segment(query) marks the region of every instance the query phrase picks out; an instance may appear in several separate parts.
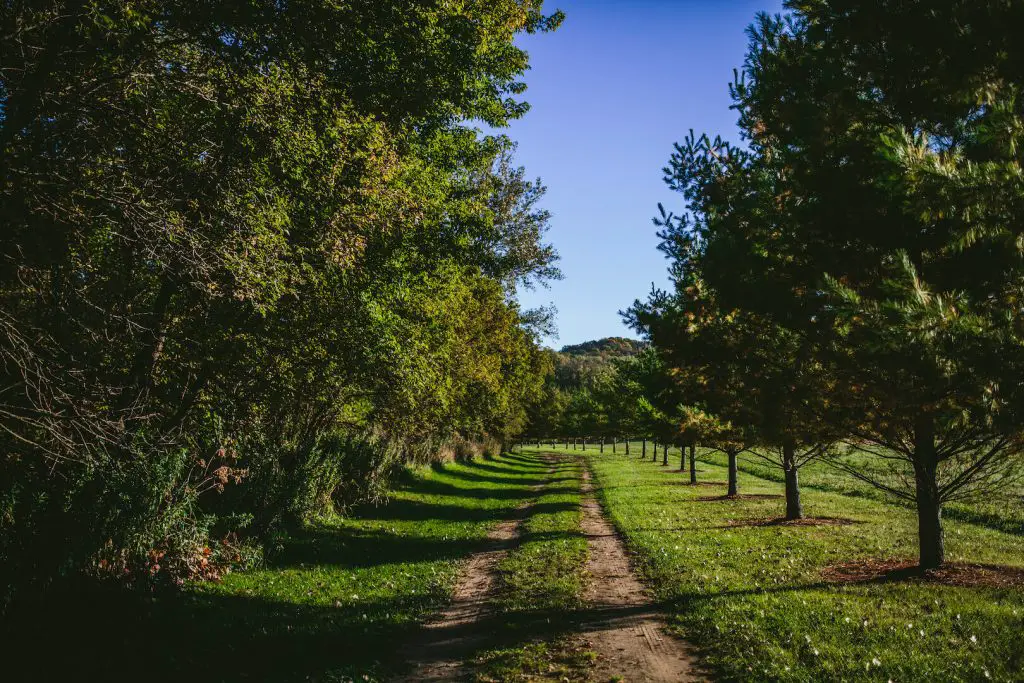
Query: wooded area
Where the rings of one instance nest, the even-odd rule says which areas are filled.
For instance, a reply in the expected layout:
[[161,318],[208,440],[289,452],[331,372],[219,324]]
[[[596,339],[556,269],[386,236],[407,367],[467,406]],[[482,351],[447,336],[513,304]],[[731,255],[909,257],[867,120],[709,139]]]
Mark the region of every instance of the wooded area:
[[509,138],[479,133],[467,120],[500,127],[528,110],[519,96],[528,56],[512,43],[517,33],[552,31],[562,16],[542,14],[539,0],[443,5],[432,2],[203,3],[150,0],[139,3],[5,3],[0,11],[0,142],[3,156],[0,202],[0,423],[5,464],[0,479],[0,560],[5,594],[83,569],[99,575],[174,582],[219,573],[258,558],[262,542],[289,525],[383,495],[396,466],[494,451],[523,425],[524,406],[537,391],[547,366],[537,343],[545,313],[520,310],[516,288],[558,276],[555,251],[544,240],[549,215],[537,204],[545,189],[515,164]]

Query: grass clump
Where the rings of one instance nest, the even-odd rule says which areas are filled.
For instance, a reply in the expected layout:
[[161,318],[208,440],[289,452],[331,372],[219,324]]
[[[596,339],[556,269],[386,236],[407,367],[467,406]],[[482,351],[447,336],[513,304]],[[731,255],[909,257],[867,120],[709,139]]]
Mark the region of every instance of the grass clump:
[[494,650],[483,653],[478,659],[479,667],[475,679],[481,683],[504,683],[508,681],[531,681],[535,682],[558,681],[587,681],[587,670],[594,665],[597,655],[592,651],[568,646],[564,640],[554,643],[534,642],[518,647]]

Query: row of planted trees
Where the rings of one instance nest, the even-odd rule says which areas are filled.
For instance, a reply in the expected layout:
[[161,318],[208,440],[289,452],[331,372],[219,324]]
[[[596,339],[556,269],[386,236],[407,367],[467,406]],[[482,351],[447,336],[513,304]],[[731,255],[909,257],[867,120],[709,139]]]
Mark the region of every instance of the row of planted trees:
[[[654,347],[646,361],[619,370],[620,398],[640,395],[639,406],[662,413],[671,427],[729,455],[732,471],[740,451],[768,459],[785,471],[788,516],[799,516],[799,468],[819,457],[917,508],[921,567],[932,568],[945,562],[941,510],[946,502],[994,493],[1020,479],[1024,431],[1024,174],[1023,48],[1014,33],[1024,22],[1024,5],[993,0],[934,3],[921,0],[793,0],[785,17],[760,16],[752,27],[746,63],[730,88],[743,139],[741,145],[692,134],[674,151],[664,179],[686,202],[682,214],[660,210],[661,249],[670,260],[672,287],[635,303],[624,316]],[[632,392],[627,384],[640,372],[646,392]]]
[[542,15],[540,0],[499,0],[487,3],[377,2],[236,3],[184,1],[58,3],[27,1],[0,8],[0,531],[2,596],[84,569],[106,575],[180,578],[218,574],[282,527],[378,495],[397,464],[494,448],[519,430],[549,363],[535,340],[544,316],[519,310],[516,287],[557,275],[554,251],[542,240],[549,216],[535,205],[543,190],[514,165],[510,140],[473,129],[470,120],[498,128],[527,111],[518,96],[528,57],[513,42],[517,34],[555,29],[561,15]]
[[[683,195],[687,210],[678,216],[661,211],[662,249],[671,260],[672,289],[635,304],[626,317],[655,344],[679,398],[711,418],[716,440],[769,457],[786,471],[787,489],[796,493],[800,466],[844,446],[833,463],[917,507],[921,567],[936,567],[945,561],[940,510],[947,501],[989,493],[1016,480],[1020,473],[1024,412],[1020,387],[1024,372],[1024,268],[1021,157],[1024,116],[1019,65],[1024,55],[1013,34],[1024,18],[1020,4],[991,1],[954,2],[817,0],[788,3],[788,17],[761,16],[751,28],[748,57],[731,90],[744,145],[692,135],[677,147],[665,174],[669,186]],[[852,449],[888,465],[865,467],[863,459],[842,457]]]

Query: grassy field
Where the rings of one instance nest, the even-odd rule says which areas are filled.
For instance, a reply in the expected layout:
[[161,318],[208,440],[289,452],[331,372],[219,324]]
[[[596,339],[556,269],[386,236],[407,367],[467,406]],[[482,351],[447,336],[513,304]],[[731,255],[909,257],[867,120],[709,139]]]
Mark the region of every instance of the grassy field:
[[[1024,534],[1024,483],[1018,483],[995,495],[984,499],[965,502],[954,502],[944,506],[944,514],[947,518],[973,522],[1012,533]],[[803,486],[850,495],[867,497],[886,502],[892,501],[884,492],[822,461],[814,461],[801,468],[800,475]],[[783,482],[783,472],[755,456],[744,454],[739,457],[739,468],[758,477]],[[880,479],[884,480],[886,463],[880,459],[863,453],[852,452],[844,458],[864,471],[876,473]],[[726,464],[725,454],[698,449],[698,459],[720,465]]]
[[[609,454],[588,453],[606,510],[638,556],[639,566],[683,635],[702,648],[708,662],[723,680],[825,680],[936,681],[1024,680],[1024,590],[951,586],[905,581],[831,583],[822,576],[828,566],[864,559],[912,559],[916,553],[916,520],[909,510],[870,498],[807,488],[804,501],[807,515],[844,518],[850,523],[826,526],[766,526],[749,523],[779,517],[785,502],[777,497],[721,501],[727,470],[706,460],[701,465],[701,480],[719,485],[688,487],[681,474],[638,459]],[[1024,538],[975,524],[951,521],[946,523],[949,560],[1024,566]],[[744,472],[739,479],[742,493],[778,497],[782,485]]]
[[[993,496],[966,502],[957,501],[944,506],[944,515],[951,519],[978,523],[1007,532],[1024,535],[1024,480]],[[882,491],[822,461],[814,461],[800,469],[801,486],[853,496],[867,497],[886,503],[896,502]],[[740,470],[764,479],[783,482],[783,474],[781,470],[750,454],[741,454],[738,459]],[[852,452],[845,458],[867,472],[874,470],[884,479],[883,469],[887,463],[869,455]],[[697,458],[702,462],[724,466],[727,458],[723,453],[697,448]],[[604,453],[624,455],[626,446],[625,442],[619,442],[613,447],[610,441],[604,445]],[[681,455],[679,447],[669,446],[669,464],[678,469]],[[564,442],[545,442],[542,450],[560,453],[567,451]],[[630,455],[639,459],[642,449],[642,441],[629,441]],[[592,442],[587,444],[587,454],[599,453],[599,445]],[[647,458],[653,459],[653,444],[649,441],[647,445]],[[663,449],[659,445],[657,462],[663,462]],[[583,455],[582,444],[578,443],[574,453]],[[527,447],[527,452],[538,451],[534,444]],[[574,452],[570,441],[569,454]]]
[[449,600],[462,560],[478,548],[495,522],[519,516],[521,508],[541,495],[526,526],[529,541],[509,558],[504,570],[510,588],[507,609],[523,611],[533,599],[548,607],[574,601],[578,594],[581,539],[568,536],[578,519],[578,472],[571,468],[549,472],[550,466],[533,457],[513,456],[411,471],[394,492],[388,505],[361,511],[349,519],[336,519],[293,536],[263,570],[229,575],[223,581],[192,586],[184,593],[143,598],[85,585],[12,618],[3,638],[7,671],[21,672],[7,680],[345,681],[377,680],[395,669],[395,654],[421,621]]
[[[521,537],[500,563],[496,613],[485,625],[491,636],[472,657],[477,681],[586,681],[594,654],[572,636],[585,615],[587,540],[580,534],[580,461],[527,450],[498,458],[408,471],[386,505],[320,524],[290,537],[262,570],[230,575],[220,582],[189,586],[184,593],[142,596],[82,585],[9,620],[2,638],[9,680],[381,681],[402,668],[397,656],[422,622],[448,602],[464,559],[485,545],[486,534],[500,520],[516,520]],[[687,486],[674,450],[671,468],[640,460],[638,443],[629,456],[587,450],[598,493],[610,517],[636,554],[638,567],[679,632],[700,647],[705,661],[721,680],[784,680],[959,681],[1024,680],[1024,589],[967,587],[912,581],[839,582],[829,578],[828,567],[860,560],[906,560],[917,553],[914,512],[858,492],[856,483],[805,477],[804,500],[807,515],[842,519],[845,523],[822,526],[764,525],[783,513],[782,484],[754,474],[756,464],[745,463],[740,483],[746,499],[722,500],[726,472],[711,454],[702,454],[700,487]],[[1000,525],[947,520],[949,560],[1024,567],[1024,535],[999,530]]]

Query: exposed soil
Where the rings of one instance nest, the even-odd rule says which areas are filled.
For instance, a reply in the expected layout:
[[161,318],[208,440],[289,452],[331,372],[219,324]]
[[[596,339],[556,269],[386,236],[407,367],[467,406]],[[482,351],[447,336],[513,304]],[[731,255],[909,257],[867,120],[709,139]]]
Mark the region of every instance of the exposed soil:
[[775,526],[792,527],[806,527],[843,526],[858,524],[857,520],[845,518],[827,517],[806,517],[801,519],[789,520],[782,518],[736,520],[730,523],[728,527],[771,527]]
[[592,674],[593,680],[606,681],[610,680],[667,682],[707,680],[707,676],[699,670],[693,648],[684,642],[666,633],[664,620],[657,612],[649,595],[632,570],[626,549],[594,498],[589,472],[584,470],[584,494],[582,530],[588,539],[589,553],[587,568],[590,580],[585,596],[588,613],[595,616],[580,625],[579,642],[599,655]]
[[784,497],[779,494],[736,494],[738,495],[706,496],[697,498],[697,501],[708,502],[743,500],[776,499]]
[[[477,626],[493,616],[493,601],[498,585],[498,565],[516,543],[523,523],[522,515],[517,513],[516,518],[502,521],[489,533],[487,546],[470,557],[463,570],[454,592],[451,604],[423,627],[418,637],[400,654],[403,660],[412,664],[412,670],[398,681],[413,683],[420,681],[447,681],[462,680],[468,677],[467,657],[484,642],[488,634]],[[518,509],[522,513],[530,504],[525,504]]]
[[914,560],[865,560],[831,566],[824,569],[822,575],[828,581],[838,583],[865,583],[907,581],[932,583],[953,586],[973,587],[1018,588],[1024,587],[1024,568],[1007,566],[963,563],[948,563],[938,569],[922,571]]
[[687,480],[688,481],[682,481],[670,482],[669,485],[688,487],[706,487],[723,488],[727,486],[727,482],[704,481],[700,481],[693,483]]

